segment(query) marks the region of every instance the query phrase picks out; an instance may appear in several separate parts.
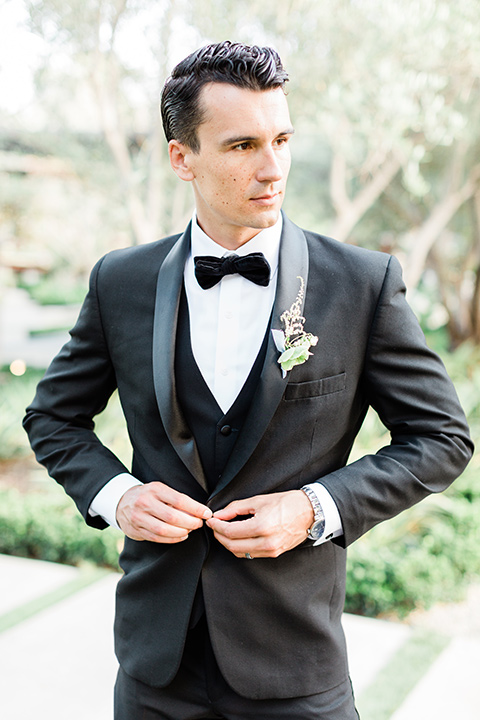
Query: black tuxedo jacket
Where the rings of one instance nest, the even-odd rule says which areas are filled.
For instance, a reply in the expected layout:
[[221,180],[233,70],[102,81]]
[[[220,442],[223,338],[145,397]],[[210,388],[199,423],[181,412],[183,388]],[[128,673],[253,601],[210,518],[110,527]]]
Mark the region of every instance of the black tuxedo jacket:
[[[346,677],[348,670],[340,620],[344,603],[345,547],[374,526],[434,492],[443,491],[464,468],[472,451],[464,415],[440,359],[426,347],[422,332],[406,301],[399,263],[391,256],[346,245],[300,229],[285,217],[272,328],[283,329],[279,317],[296,299],[300,276],[305,279],[305,330],[320,337],[312,357],[282,378],[276,348],[271,337],[258,389],[218,487],[209,495],[195,442],[178,405],[174,373],[176,321],[184,266],[190,243],[189,232],[151,244],[113,252],[102,259],[92,272],[90,289],[70,341],[49,367],[24,422],[38,459],[72,497],[89,524],[102,528],[106,523],[87,514],[91,501],[108,480],[127,469],[95,436],[92,418],[103,409],[117,386],[133,448],[133,474],[144,482],[161,480],[217,510],[235,499],[298,488],[319,478],[334,498],[343,521],[344,536],[316,547],[307,542],[275,559],[238,560],[214,540],[208,528],[197,530],[181,544],[165,545],[126,539],[120,562],[125,573],[118,586],[115,631],[117,655],[127,673],[151,685],[160,687],[171,681],[178,667],[197,585],[201,581],[212,644],[223,675],[235,690],[246,697],[267,698],[307,695],[333,687]],[[392,435],[390,445],[349,465],[345,463],[369,405],[373,406]]]

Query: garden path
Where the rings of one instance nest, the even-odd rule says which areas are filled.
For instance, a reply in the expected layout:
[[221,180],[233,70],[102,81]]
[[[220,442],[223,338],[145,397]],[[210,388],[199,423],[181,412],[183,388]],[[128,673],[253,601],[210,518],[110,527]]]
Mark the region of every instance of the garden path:
[[[6,720],[24,720],[28,717],[44,720],[107,720],[112,717],[111,696],[117,666],[113,651],[112,625],[117,574],[68,567],[40,561],[0,556],[0,572],[3,588],[0,598],[0,671],[3,687],[0,697],[0,716]],[[466,602],[459,605],[435,608],[431,613],[416,614],[408,624],[344,615],[344,624],[350,656],[351,674],[361,715],[366,720],[448,720],[454,717],[470,720],[480,719],[480,690],[478,682],[478,668],[480,664],[480,588],[473,588]],[[473,632],[468,621],[469,616],[474,623]]]

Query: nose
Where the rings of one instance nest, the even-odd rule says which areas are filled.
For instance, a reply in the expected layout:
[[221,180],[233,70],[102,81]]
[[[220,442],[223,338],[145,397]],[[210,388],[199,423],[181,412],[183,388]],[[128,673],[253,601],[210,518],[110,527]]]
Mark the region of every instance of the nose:
[[279,182],[284,176],[284,170],[282,166],[282,163],[275,150],[271,147],[269,147],[262,152],[261,157],[257,171],[257,181],[264,183]]

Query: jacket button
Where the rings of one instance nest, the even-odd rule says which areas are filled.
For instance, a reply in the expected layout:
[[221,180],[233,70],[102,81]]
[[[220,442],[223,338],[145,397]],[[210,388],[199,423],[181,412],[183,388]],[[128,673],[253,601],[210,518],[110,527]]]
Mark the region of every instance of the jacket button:
[[220,429],[220,433],[224,436],[228,436],[231,434],[232,430],[231,426],[227,425],[225,425]]

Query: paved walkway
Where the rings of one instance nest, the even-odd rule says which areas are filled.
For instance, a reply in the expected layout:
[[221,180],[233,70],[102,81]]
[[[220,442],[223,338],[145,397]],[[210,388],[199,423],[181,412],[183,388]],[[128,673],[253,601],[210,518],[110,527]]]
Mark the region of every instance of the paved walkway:
[[[0,556],[0,576],[3,582],[0,597],[0,718],[7,720],[112,720],[112,689],[117,667],[113,652],[112,624],[114,608],[114,593],[118,575],[100,573],[38,561]],[[437,633],[400,624],[345,615],[344,623],[349,649],[352,680],[363,720],[480,720],[480,715],[480,635],[443,637]]]

